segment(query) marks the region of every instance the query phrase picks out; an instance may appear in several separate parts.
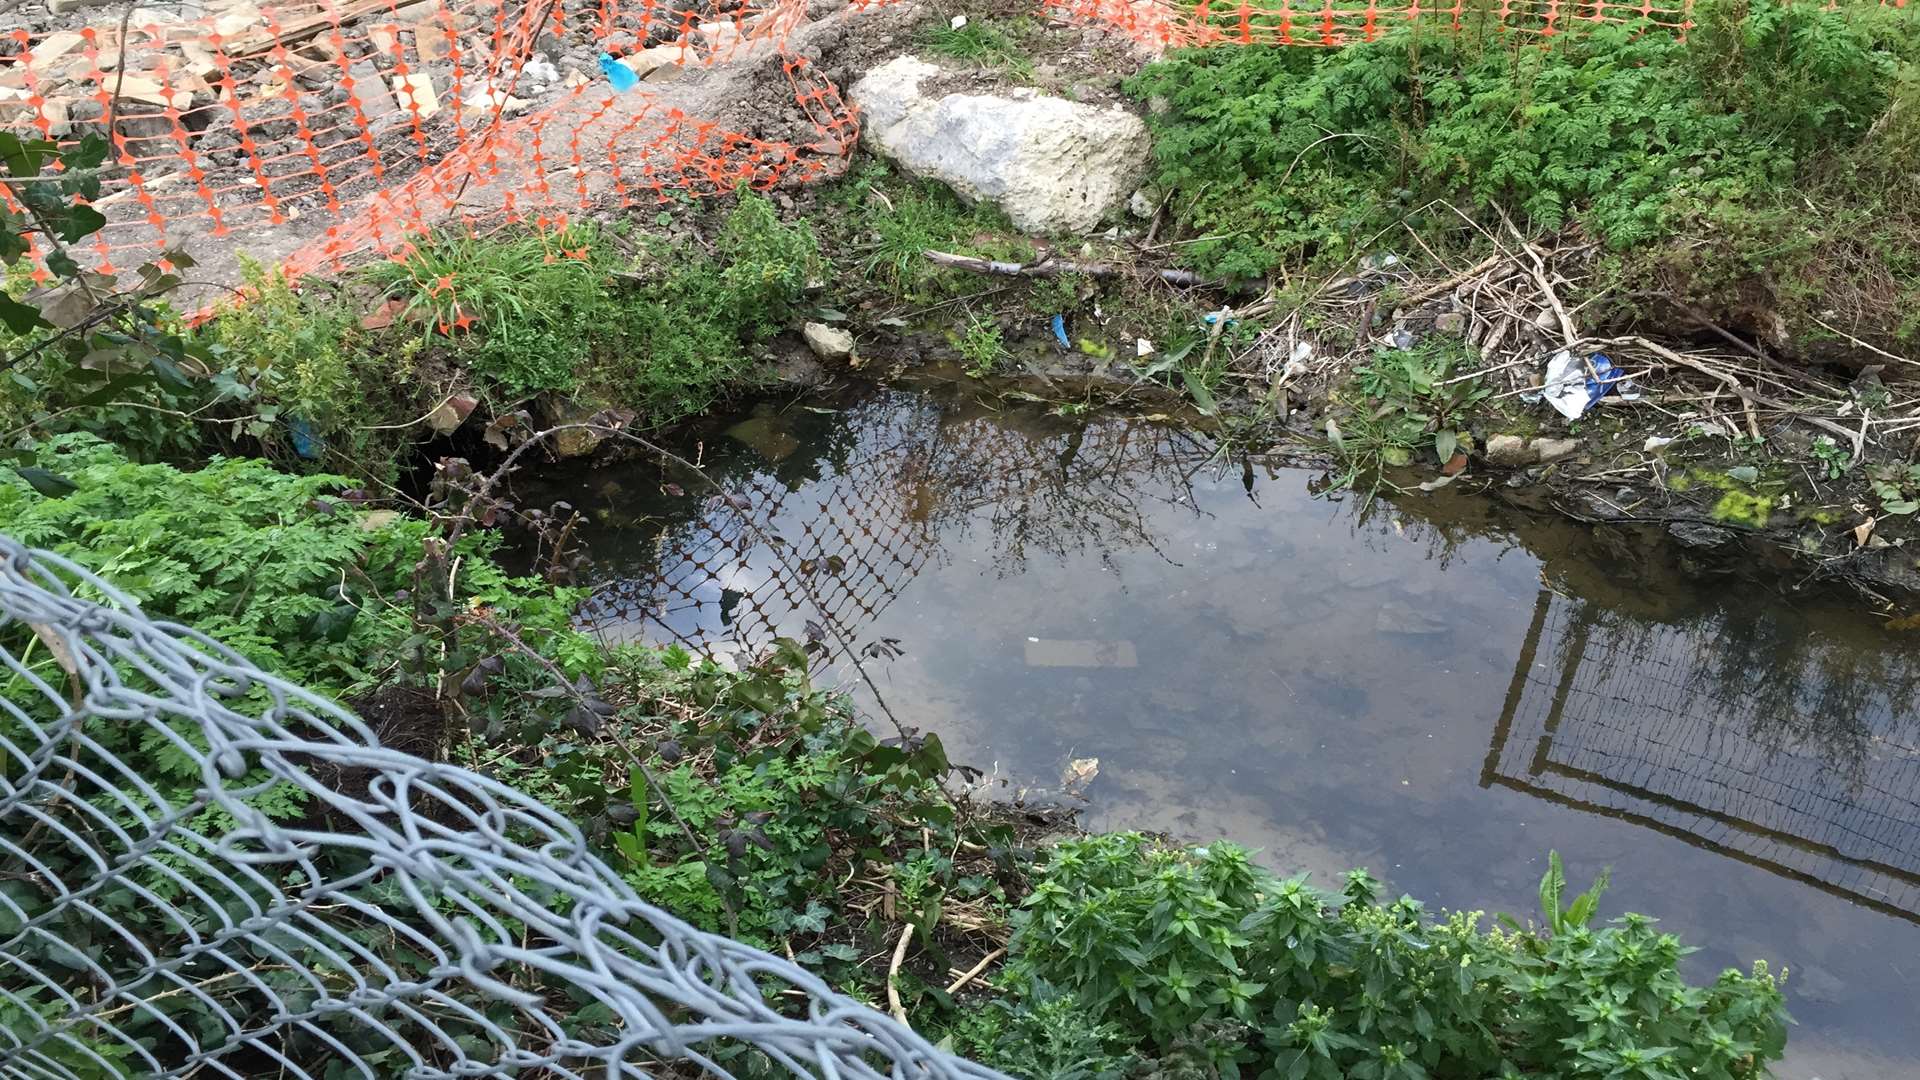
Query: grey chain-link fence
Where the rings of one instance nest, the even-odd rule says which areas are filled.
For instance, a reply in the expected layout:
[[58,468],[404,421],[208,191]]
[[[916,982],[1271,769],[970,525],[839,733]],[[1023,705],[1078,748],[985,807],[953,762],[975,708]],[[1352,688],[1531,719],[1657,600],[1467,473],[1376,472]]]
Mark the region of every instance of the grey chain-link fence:
[[130,1076],[434,1077],[722,1075],[992,1079],[1000,1074],[938,1051],[904,1025],[839,994],[796,964],[692,927],[642,900],[589,850],[575,826],[523,794],[478,774],[383,747],[360,720],[185,627],[149,621],[126,595],[68,561],[0,537],[0,1038],[0,1076],[43,1078]]

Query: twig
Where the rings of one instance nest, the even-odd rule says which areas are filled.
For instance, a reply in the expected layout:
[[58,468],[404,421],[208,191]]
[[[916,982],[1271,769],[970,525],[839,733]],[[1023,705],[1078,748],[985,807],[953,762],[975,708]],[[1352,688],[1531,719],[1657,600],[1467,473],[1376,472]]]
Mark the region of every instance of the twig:
[[904,1026],[911,1027],[904,1009],[897,987],[897,975],[903,963],[906,952],[914,931],[913,923],[908,923],[903,929],[894,950],[887,975],[886,986],[889,1009],[892,1016]]
[[1816,317],[1808,316],[1819,326],[1845,339],[1852,344],[1887,359],[1904,364],[1920,366],[1920,362],[1888,352],[1834,327]]
[[1580,338],[1568,313],[1555,292],[1547,275],[1545,265],[1538,252],[1522,235],[1503,209],[1501,215],[1506,228],[1528,256],[1533,277],[1555,313],[1560,324],[1567,349],[1575,348]]
[[978,963],[961,975],[946,987],[946,993],[950,995],[958,991],[981,974],[992,962],[1005,954],[1007,948],[1001,947],[995,949],[982,958]]
[[1488,257],[1470,268],[1449,276],[1441,281],[1404,296],[1397,298],[1400,306],[1404,307],[1423,301],[1432,296],[1451,290],[1466,281],[1493,268],[1506,258],[1503,252]]
[[[1093,277],[1111,277],[1131,273],[1134,269],[1107,263],[1085,263],[1047,258],[1035,263],[1024,263],[987,259],[927,249],[923,255],[930,261],[938,265],[980,273],[1010,276],[1051,277],[1072,272]],[[1191,271],[1173,268],[1151,268],[1143,271],[1175,285],[1243,289],[1249,287],[1250,282],[1206,277]]]
[[1813,416],[1777,400],[1749,391],[1731,376],[1696,360],[1688,358],[1640,337],[1634,337],[1629,340],[1664,358],[1720,380],[1742,400],[1751,435],[1756,439],[1760,438],[1753,408],[1756,404],[1771,409],[1776,409],[1794,418],[1828,431],[1848,440],[1853,450],[1852,462],[1858,463],[1864,455],[1865,425],[1857,432],[1824,418]]

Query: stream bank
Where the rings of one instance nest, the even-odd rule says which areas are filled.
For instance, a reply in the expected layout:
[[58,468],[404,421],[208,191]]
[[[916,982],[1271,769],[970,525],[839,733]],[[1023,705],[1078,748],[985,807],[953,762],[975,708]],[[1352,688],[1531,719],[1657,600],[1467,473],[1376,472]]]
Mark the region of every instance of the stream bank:
[[[1528,905],[1548,848],[1563,852],[1576,879],[1614,869],[1607,907],[1653,911],[1702,952],[1695,975],[1758,956],[1786,966],[1796,1034],[1782,1076],[1893,1080],[1911,1073],[1920,1049],[1903,1040],[1913,988],[1899,960],[1915,948],[1920,812],[1910,800],[1916,670],[1904,634],[1861,615],[1851,594],[1776,576],[1744,560],[1710,564],[1651,525],[1578,525],[1455,489],[1363,496],[1308,460],[1219,457],[1217,442],[1168,423],[1113,413],[1066,417],[1040,404],[986,400],[962,382],[941,389],[855,388],[777,400],[696,423],[671,444],[751,507],[749,531],[731,506],[712,506],[678,468],[640,460],[550,471],[515,493],[530,506],[563,497],[588,519],[585,624],[612,640],[637,637],[745,659],[774,637],[833,620],[859,645],[885,645],[866,662],[889,709],[943,739],[952,758],[988,770],[982,797],[1042,800],[1083,792],[1090,829],[1137,827],[1249,844],[1272,867],[1313,870],[1324,885],[1355,864],[1432,903],[1517,911]],[[814,611],[795,569],[829,610]],[[753,535],[779,537],[778,558]]]

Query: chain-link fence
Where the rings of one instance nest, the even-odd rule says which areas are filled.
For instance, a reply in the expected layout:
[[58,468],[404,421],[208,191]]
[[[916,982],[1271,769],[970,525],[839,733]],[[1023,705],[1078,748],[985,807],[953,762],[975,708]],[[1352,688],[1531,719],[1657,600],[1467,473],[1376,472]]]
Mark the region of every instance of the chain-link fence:
[[573,825],[528,797],[473,772],[384,748],[360,720],[184,627],[150,622],[124,594],[68,561],[0,538],[0,1024],[0,1076],[44,1078],[139,1076],[433,1077],[722,1075],[991,1078],[999,1074],[940,1052],[902,1025],[837,993],[795,964],[695,928],[646,903],[590,852]]

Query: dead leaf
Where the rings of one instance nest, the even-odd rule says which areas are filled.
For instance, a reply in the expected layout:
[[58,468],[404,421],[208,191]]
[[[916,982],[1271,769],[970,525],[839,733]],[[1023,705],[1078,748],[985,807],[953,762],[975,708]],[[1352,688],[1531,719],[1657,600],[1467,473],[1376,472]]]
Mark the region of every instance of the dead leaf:
[[1464,470],[1468,463],[1468,456],[1463,452],[1456,452],[1442,468],[1440,473],[1447,477],[1456,476]]
[[1856,543],[1856,548],[1865,548],[1873,534],[1877,518],[1869,517],[1854,528],[1852,533]]

